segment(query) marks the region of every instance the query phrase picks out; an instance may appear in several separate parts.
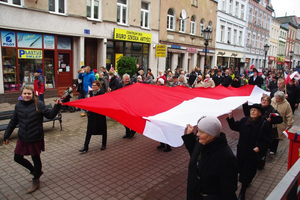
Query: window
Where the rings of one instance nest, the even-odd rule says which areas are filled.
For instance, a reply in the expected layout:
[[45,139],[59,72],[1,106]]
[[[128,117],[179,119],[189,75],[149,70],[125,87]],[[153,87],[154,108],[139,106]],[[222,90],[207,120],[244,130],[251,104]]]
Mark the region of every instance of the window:
[[239,31],[239,36],[238,45],[242,46],[242,33],[243,35],[242,31]]
[[12,5],[21,6],[23,6],[23,0],[0,0],[0,3],[4,3]]
[[221,35],[220,42],[224,42],[224,36],[225,26],[221,25]]
[[252,8],[249,8],[249,20],[251,24],[253,20],[252,18],[253,10]]
[[257,17],[258,13],[259,12],[255,11],[254,22],[255,25],[257,22]]
[[229,14],[232,14],[232,0],[229,0]]
[[195,35],[196,25],[196,17],[193,15],[191,19],[190,27],[191,31],[190,29],[190,34]]
[[249,33],[248,31],[247,40],[247,45],[250,45],[251,35],[250,31]]
[[236,45],[237,41],[237,31],[238,30],[234,29],[233,40],[233,44]]
[[127,0],[117,0],[117,22],[120,24],[124,24],[126,25],[128,21],[127,18],[128,15],[127,14],[128,11]]
[[204,36],[203,30],[205,29],[205,20],[202,18],[200,22],[200,36]]
[[198,4],[198,0],[191,0],[191,5],[196,6],[197,8]]
[[241,13],[240,18],[243,19],[244,19],[244,13],[245,15],[244,10],[244,5],[242,3],[241,8]]
[[49,0],[49,11],[54,13],[61,14],[66,14],[66,0]]
[[97,20],[101,20],[101,0],[87,0],[87,17],[88,19]]
[[252,47],[256,47],[256,35],[257,34],[253,33],[252,43]]
[[142,2],[141,7],[141,27],[148,28],[150,28],[149,24],[150,16],[149,18],[150,13],[149,15],[150,11],[150,4],[145,2]]
[[222,10],[225,11],[226,11],[226,0],[222,0]]
[[185,34],[186,30],[186,19],[183,19],[181,14],[180,13],[179,26],[179,32],[184,32]]
[[239,2],[236,2],[235,11],[235,16],[238,17],[239,11]]
[[260,48],[260,35],[257,36],[257,40],[256,47],[259,48]]
[[261,26],[262,17],[262,13],[260,13],[260,17],[258,19],[258,26]]
[[[212,25],[213,27],[212,22],[213,21],[210,21],[209,20],[208,27],[212,32],[212,27],[213,29]],[[211,33],[210,38],[212,38],[212,34]]]
[[229,45],[230,43],[231,45],[231,28],[228,27],[227,41]]
[[167,18],[167,29],[170,30],[175,30],[175,28],[174,24],[175,20],[173,19],[175,19],[175,15],[174,11],[170,8],[168,11]]

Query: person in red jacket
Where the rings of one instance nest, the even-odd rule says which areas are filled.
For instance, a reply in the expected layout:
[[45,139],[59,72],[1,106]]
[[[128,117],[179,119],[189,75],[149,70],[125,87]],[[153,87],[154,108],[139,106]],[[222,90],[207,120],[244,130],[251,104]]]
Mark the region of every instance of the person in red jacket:
[[35,78],[34,83],[34,92],[38,99],[39,100],[44,102],[44,79],[42,75],[42,71],[39,69],[37,69],[34,74]]

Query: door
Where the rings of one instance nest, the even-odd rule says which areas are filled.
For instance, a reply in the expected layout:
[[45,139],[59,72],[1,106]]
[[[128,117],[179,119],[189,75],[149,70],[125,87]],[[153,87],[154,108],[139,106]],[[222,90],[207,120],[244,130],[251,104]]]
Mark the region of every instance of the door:
[[60,53],[59,51],[58,56],[58,67],[57,71],[58,77],[58,87],[65,87],[72,86],[72,64],[71,53]]

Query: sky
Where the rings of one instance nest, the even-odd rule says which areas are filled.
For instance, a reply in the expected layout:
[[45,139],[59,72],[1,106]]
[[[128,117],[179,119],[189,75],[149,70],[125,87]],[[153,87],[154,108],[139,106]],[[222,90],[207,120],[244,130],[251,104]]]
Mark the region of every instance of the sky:
[[276,17],[280,17],[285,16],[286,11],[287,12],[287,16],[294,15],[295,15],[298,17],[300,17],[300,0],[271,0],[271,3],[273,6],[274,11],[275,9]]

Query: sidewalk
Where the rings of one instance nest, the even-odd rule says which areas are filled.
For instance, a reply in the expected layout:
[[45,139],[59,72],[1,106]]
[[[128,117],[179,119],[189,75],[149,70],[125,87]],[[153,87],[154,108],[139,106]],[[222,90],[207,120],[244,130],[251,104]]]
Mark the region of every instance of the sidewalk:
[[[132,139],[122,139],[125,132],[125,127],[111,119],[107,119],[108,127],[108,141],[106,150],[100,151],[102,136],[93,136],[87,153],[81,154],[77,151],[83,146],[88,118],[79,116],[81,112],[70,113],[63,112],[63,131],[60,131],[58,121],[52,130],[52,123],[44,123],[46,151],[41,154],[44,174],[42,175],[40,189],[31,194],[25,194],[31,184],[31,174],[13,160],[14,150],[17,139],[17,128],[10,139],[9,145],[0,146],[0,199],[81,199],[107,199],[111,200],[124,199],[144,199],[151,200],[160,199],[164,200],[171,199],[186,199],[186,190],[189,155],[184,146],[178,147],[167,153],[156,149],[159,143],[137,133]],[[264,170],[258,172],[247,192],[246,200],[264,200],[287,172],[288,151],[289,141],[285,139],[279,143],[279,149],[276,156],[268,156]],[[225,115],[220,117],[223,127],[223,131],[227,136],[228,142],[235,153],[239,133],[229,130]],[[13,109],[14,105],[5,103],[0,105],[0,112],[6,110]],[[243,116],[240,108],[234,111],[234,116],[237,120]],[[300,123],[300,112],[296,109],[295,116],[295,125]],[[54,103],[52,99],[45,99],[46,103]],[[0,132],[0,141],[3,142],[3,132]]]

